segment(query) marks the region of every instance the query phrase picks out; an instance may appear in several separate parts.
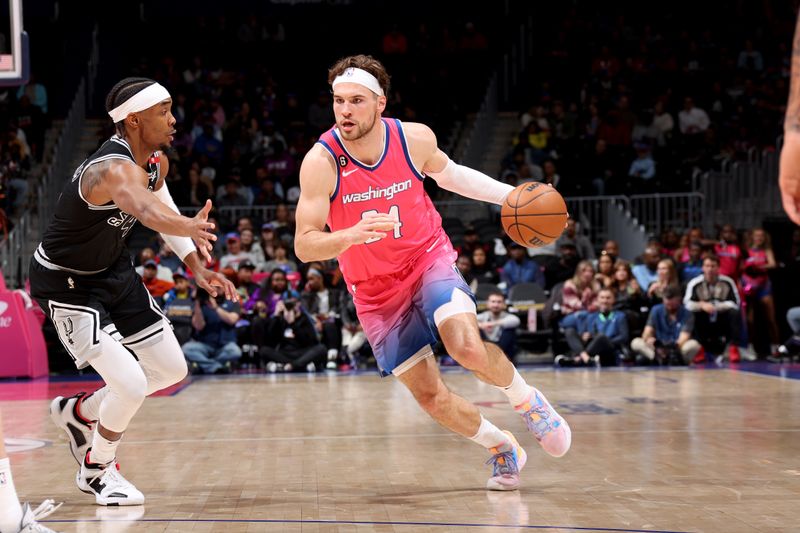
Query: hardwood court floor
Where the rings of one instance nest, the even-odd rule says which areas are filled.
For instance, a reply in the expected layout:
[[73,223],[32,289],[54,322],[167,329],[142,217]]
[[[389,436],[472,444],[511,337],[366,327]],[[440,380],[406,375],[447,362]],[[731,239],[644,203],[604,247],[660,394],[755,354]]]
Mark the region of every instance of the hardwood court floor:
[[507,405],[502,394],[462,372],[447,373],[445,380],[454,390],[481,405],[485,416],[501,427],[513,430],[530,454],[521,492],[494,493],[483,490],[489,471],[482,448],[445,431],[423,413],[398,381],[370,375],[334,376],[232,376],[197,380],[174,396],[148,399],[127,433],[119,454],[122,471],[148,498],[144,508],[100,508],[74,487],[75,464],[47,416],[48,400],[1,401],[7,436],[52,440],[54,445],[11,455],[17,487],[25,499],[37,502],[49,496],[66,503],[46,524],[63,532],[301,532],[598,531],[743,532],[800,530],[800,381],[728,370],[681,369],[662,371],[551,370],[522,372],[542,389],[570,422],[573,432],[572,450],[562,459],[547,457]]

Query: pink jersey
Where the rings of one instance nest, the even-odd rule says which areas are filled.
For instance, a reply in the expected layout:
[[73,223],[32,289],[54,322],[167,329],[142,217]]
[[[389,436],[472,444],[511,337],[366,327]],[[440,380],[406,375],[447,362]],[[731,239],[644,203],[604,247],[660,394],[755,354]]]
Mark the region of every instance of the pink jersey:
[[415,274],[421,275],[425,267],[442,257],[456,258],[453,247],[441,224],[441,218],[423,187],[424,175],[413,165],[400,121],[396,119],[382,118],[386,137],[383,152],[377,163],[371,166],[361,163],[348,153],[336,129],[332,129],[323,134],[318,141],[332,156],[336,162],[337,172],[336,188],[330,200],[330,210],[327,222],[332,232],[353,226],[369,213],[393,214],[399,221],[394,230],[384,238],[364,244],[352,246],[339,256],[339,264],[345,279],[356,300],[368,305],[378,305],[387,297],[390,289],[396,289]]

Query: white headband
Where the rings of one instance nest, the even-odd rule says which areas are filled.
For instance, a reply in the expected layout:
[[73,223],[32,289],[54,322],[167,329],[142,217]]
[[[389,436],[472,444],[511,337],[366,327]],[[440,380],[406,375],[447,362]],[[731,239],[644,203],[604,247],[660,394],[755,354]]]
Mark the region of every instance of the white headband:
[[334,79],[331,87],[335,89],[336,85],[340,83],[353,83],[361,85],[365,87],[380,97],[385,95],[376,77],[365,70],[353,67],[350,67]]
[[124,120],[129,114],[141,111],[149,108],[171,97],[169,93],[161,84],[154,83],[134,95],[115,108],[108,112],[109,115],[115,124]]

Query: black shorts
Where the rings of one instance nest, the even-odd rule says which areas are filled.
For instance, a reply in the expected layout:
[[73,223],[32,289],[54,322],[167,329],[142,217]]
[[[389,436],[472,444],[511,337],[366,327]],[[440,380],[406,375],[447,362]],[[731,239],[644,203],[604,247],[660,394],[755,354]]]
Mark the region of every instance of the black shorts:
[[95,357],[100,354],[100,329],[133,350],[148,344],[161,335],[166,317],[150,295],[126,254],[122,254],[115,264],[98,274],[81,275],[59,270],[51,270],[32,258],[30,268],[31,295],[53,321],[60,340],[79,368],[83,368]]

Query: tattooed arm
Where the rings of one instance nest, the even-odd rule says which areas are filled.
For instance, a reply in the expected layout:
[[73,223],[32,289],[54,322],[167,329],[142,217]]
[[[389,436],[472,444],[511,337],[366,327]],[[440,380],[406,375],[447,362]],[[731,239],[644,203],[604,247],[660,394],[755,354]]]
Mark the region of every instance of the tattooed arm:
[[790,86],[784,124],[784,139],[780,157],[779,183],[781,190],[783,207],[791,220],[800,225],[800,16],[798,16],[793,43]]
[[124,212],[132,215],[149,228],[161,233],[173,235],[191,237],[197,242],[204,245],[217,238],[210,231],[215,226],[206,220],[212,205],[209,200],[195,218],[181,216],[155,197],[147,188],[148,177],[143,169],[133,164],[112,159],[89,167],[81,179],[80,187],[83,198],[94,205],[103,205],[112,200]]

